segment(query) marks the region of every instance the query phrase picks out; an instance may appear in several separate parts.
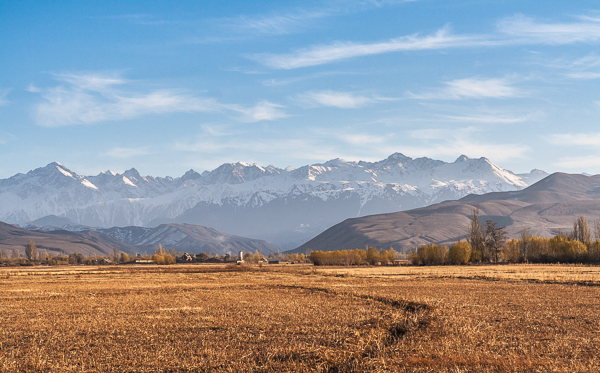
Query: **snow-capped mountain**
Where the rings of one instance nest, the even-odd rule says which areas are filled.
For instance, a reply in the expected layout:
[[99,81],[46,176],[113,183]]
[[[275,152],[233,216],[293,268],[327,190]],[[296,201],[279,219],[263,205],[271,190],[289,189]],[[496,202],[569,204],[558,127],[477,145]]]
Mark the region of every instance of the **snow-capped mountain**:
[[189,223],[207,226],[232,234],[265,239],[285,249],[292,248],[304,242],[328,227],[347,218],[421,207],[445,200],[457,199],[469,194],[481,194],[490,192],[519,190],[545,177],[546,173],[535,170],[529,174],[517,175],[496,165],[486,158],[472,159],[462,155],[453,164],[427,158],[413,159],[397,153],[379,162],[350,162],[339,159],[301,167],[281,169],[273,166],[264,167],[245,163],[224,164],[213,171],[200,173],[190,170],[180,178],[141,176],[135,168],[120,174],[108,170],[95,176],[81,176],[56,161],[41,168],[0,181],[0,221],[16,224],[23,224],[50,215],[67,218],[74,224],[99,227],[128,226],[133,225],[150,227],[169,222]]

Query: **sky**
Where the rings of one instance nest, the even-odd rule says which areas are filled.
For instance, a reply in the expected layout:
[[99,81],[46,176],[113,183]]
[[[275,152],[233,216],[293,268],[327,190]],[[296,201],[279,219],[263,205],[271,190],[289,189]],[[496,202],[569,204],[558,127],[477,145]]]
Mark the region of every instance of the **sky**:
[[484,157],[515,173],[537,170],[600,174],[600,5],[597,1],[429,0],[401,1],[386,0],[302,1],[30,1],[0,1],[0,179],[57,161],[79,174],[94,175],[105,170],[120,172],[134,167],[143,175],[179,177],[188,170],[211,170],[222,164],[239,161],[292,168],[334,159],[377,161],[397,152],[413,157],[426,157],[451,162],[461,155]]

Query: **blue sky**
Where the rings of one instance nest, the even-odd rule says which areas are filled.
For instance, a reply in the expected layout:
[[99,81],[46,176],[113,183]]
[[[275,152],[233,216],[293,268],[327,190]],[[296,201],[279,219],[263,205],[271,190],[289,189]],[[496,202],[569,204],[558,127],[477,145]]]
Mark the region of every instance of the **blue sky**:
[[552,171],[600,173],[600,6],[597,1],[473,1],[469,0],[365,1],[126,1],[0,2],[0,178],[58,161],[80,174],[96,174],[103,170],[122,171],[135,166],[142,174],[180,176],[188,169],[211,170],[223,163],[241,161],[283,167],[326,161],[337,157],[349,160],[380,160],[395,152],[452,161],[462,154],[472,157],[485,156],[513,172],[528,172],[532,167]]

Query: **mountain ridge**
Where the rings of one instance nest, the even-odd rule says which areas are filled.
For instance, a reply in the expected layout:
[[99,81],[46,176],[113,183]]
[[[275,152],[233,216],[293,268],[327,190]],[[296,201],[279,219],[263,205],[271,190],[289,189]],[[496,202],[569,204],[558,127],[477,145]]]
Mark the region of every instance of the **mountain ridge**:
[[432,243],[447,244],[465,238],[473,210],[479,208],[482,221],[490,219],[501,226],[506,226],[509,237],[517,237],[524,228],[536,236],[549,237],[561,232],[569,232],[577,215],[583,214],[592,217],[600,217],[600,175],[588,176],[575,174],[555,173],[526,188],[518,191],[497,192],[480,195],[471,194],[455,201],[448,201],[412,210],[347,219],[289,252],[306,252],[310,250],[338,250],[360,248],[367,246],[374,246],[387,249],[391,246],[401,250],[405,250]]
[[[68,224],[58,227],[50,225],[40,226],[33,224],[28,224],[24,229],[3,223],[0,223],[0,249],[9,250],[17,249],[22,252],[29,240],[35,241],[40,249],[48,249],[56,252],[63,251],[69,254],[77,252],[88,255],[107,255],[112,253],[113,247],[118,246],[123,252],[153,253],[160,244],[166,248],[174,249],[178,252],[188,252],[194,254],[203,252],[221,255],[229,254],[236,255],[240,250],[246,252],[261,252],[266,255],[278,252],[278,247],[263,240],[252,239],[228,234],[206,227],[187,224],[164,224],[154,228],[131,226],[126,227],[96,228]],[[56,221],[63,220],[57,217]],[[50,219],[39,219],[43,221]]]
[[58,162],[0,181],[0,220],[15,224],[24,224],[43,217],[53,215],[68,218],[76,224],[104,228],[133,225],[151,227],[171,223],[187,223],[210,227],[232,234],[266,240],[286,249],[296,247],[332,225],[351,217],[404,210],[425,206],[445,200],[455,200],[472,193],[479,194],[497,191],[519,190],[543,177],[544,173],[515,174],[482,157],[475,159],[462,155],[450,163],[425,157],[413,159],[400,153],[395,153],[377,162],[333,160],[300,167],[281,169],[271,165],[265,167],[244,162],[226,163],[211,171],[197,172],[191,169],[179,178],[142,176],[134,167],[122,173],[105,171],[93,176],[80,175]]

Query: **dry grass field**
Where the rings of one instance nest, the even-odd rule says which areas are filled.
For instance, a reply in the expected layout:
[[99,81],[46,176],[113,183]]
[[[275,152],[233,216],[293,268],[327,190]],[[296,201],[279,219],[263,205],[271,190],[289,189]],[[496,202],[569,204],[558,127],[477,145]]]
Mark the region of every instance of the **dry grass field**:
[[600,372],[600,268],[580,266],[541,266],[535,265],[451,267],[314,268],[310,266],[277,266],[253,267],[196,265],[178,266],[28,268],[0,269],[0,372],[118,372],[251,371],[269,372],[298,371],[343,372],[350,371],[437,372]]

